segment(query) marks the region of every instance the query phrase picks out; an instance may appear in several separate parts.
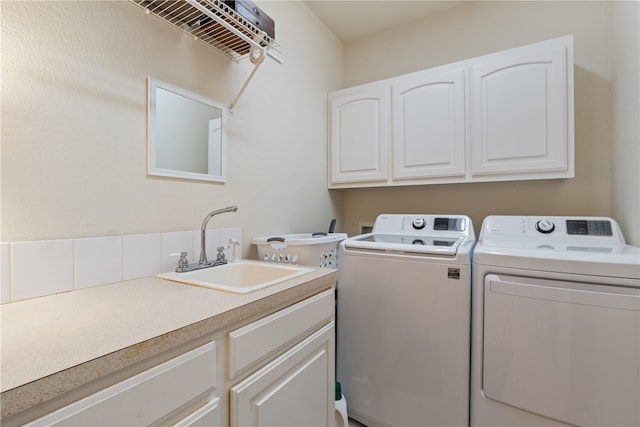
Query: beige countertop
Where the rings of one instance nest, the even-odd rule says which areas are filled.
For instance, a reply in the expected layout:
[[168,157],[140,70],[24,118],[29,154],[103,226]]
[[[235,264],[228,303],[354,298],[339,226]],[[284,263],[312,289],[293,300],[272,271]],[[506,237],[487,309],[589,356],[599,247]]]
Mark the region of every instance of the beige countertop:
[[316,268],[310,273],[249,294],[241,295],[173,282],[149,277],[7,304],[0,305],[0,356],[1,371],[0,382],[2,419],[112,373],[243,320],[278,309],[332,286],[339,276],[337,270]]

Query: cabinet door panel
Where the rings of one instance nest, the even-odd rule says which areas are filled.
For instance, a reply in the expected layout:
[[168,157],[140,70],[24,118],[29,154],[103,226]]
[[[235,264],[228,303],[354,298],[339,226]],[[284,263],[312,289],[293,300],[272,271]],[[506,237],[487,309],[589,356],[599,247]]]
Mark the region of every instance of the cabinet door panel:
[[567,59],[568,48],[564,46],[555,46],[528,52],[524,47],[518,57],[509,52],[497,59],[471,67],[471,124],[472,176],[477,176],[497,174],[526,174],[547,173],[555,171],[564,172],[566,178],[574,175],[570,164],[572,141],[572,113],[569,109],[569,96],[573,95],[568,89],[572,84],[572,71],[568,70]]
[[230,426],[295,426],[299,427],[310,426],[331,426],[335,417],[333,401],[335,376],[333,366],[334,343],[334,323],[331,322],[275,360],[231,389],[230,398]]
[[449,72],[426,72],[419,76],[408,81],[400,79],[392,86],[393,112],[393,179],[414,178],[424,178],[440,176],[460,176],[465,174],[464,129],[464,91],[463,68],[458,68]]
[[330,98],[331,129],[330,133],[331,183],[338,183],[368,181],[387,181],[387,175],[388,150],[389,138],[388,131],[389,111],[388,91],[385,86],[362,89]]

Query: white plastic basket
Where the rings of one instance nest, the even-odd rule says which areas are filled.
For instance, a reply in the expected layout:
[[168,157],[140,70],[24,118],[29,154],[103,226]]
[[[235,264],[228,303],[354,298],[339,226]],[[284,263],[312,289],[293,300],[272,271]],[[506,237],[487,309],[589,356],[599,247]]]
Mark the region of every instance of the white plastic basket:
[[258,259],[265,261],[290,264],[297,264],[321,267],[338,268],[338,247],[341,241],[347,238],[347,234],[343,233],[315,233],[313,234],[293,234],[269,237],[254,238],[252,243],[258,246]]

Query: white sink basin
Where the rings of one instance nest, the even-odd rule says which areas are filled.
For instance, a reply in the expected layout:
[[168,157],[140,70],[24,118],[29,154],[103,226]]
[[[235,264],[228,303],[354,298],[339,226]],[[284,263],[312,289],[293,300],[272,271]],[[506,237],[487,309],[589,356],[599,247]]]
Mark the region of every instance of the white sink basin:
[[219,266],[181,273],[170,272],[157,275],[158,278],[199,286],[241,294],[245,294],[312,272],[314,269],[297,266],[278,264],[273,264],[244,260]]

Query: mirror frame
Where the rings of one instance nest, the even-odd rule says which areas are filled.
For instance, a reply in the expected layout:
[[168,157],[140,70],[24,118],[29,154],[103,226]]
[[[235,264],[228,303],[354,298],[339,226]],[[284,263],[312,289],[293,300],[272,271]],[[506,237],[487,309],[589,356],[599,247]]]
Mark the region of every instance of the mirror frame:
[[[193,180],[199,180],[225,183],[227,179],[227,167],[226,163],[227,151],[227,142],[226,121],[228,113],[226,106],[208,98],[154,78],[148,76],[148,85],[147,120],[148,125],[147,140],[147,174],[151,176],[155,176]],[[160,168],[157,164],[157,127],[156,106],[157,98],[156,91],[158,88],[197,102],[208,105],[221,111],[220,154],[220,174],[218,175]]]

